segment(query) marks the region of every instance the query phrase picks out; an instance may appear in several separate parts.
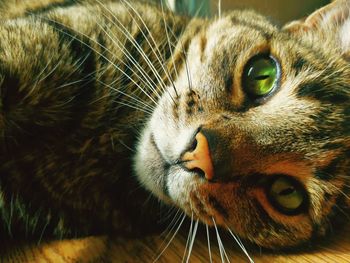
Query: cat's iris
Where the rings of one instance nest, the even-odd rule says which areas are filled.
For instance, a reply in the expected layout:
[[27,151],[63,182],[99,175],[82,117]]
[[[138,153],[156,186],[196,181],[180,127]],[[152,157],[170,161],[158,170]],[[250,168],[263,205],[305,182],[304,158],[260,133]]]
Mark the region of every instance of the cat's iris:
[[256,56],[249,60],[244,69],[242,80],[242,84],[245,91],[251,98],[259,98],[267,95],[272,92],[275,88],[277,84],[279,75],[279,68],[277,62],[272,57],[266,56]]
[[305,195],[304,191],[300,185],[293,180],[287,177],[276,177],[271,184],[268,191],[268,194],[273,205],[281,212],[287,214],[295,214],[298,212],[305,202]]

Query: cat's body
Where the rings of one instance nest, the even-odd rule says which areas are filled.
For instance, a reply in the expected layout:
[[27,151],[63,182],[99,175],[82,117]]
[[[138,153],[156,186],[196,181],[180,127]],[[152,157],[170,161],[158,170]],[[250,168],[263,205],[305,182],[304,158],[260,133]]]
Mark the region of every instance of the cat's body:
[[[121,4],[110,4],[103,7],[96,3],[92,6],[73,5],[37,13],[33,16],[28,15],[15,19],[3,21],[1,33],[2,50],[12,48],[1,59],[2,70],[1,101],[1,207],[5,231],[20,236],[16,231],[30,235],[34,233],[38,235],[53,233],[58,236],[77,235],[115,230],[129,232],[135,224],[129,222],[135,220],[147,227],[147,222],[152,222],[150,211],[141,209],[150,195],[141,189],[132,173],[132,154],[149,109],[145,106],[145,113],[130,107],[144,107],[129,97],[133,96],[149,106],[151,100],[134,85],[145,85],[136,75],[138,70],[133,64],[134,58],[149,76],[149,82],[158,83],[147,64],[143,66],[140,53],[134,45],[133,37],[153,62],[155,68],[160,68],[145,37],[149,35],[162,40],[157,48],[165,60],[170,56],[168,43],[164,41],[161,11],[148,6],[144,12],[141,6],[135,5],[151,33],[146,28],[137,17],[131,20],[128,8]],[[166,22],[178,34],[183,30],[185,21],[176,20]],[[122,26],[126,27],[131,36],[123,34]],[[120,49],[123,44],[128,48],[128,54]],[[116,20],[110,12],[121,13]],[[125,71],[128,76],[121,73],[118,69]],[[142,216],[145,211],[148,216]]]
[[[5,233],[66,236],[107,232],[133,232],[156,224],[158,208],[154,210],[148,201],[149,191],[166,203],[182,209],[189,215],[210,225],[217,224],[260,245],[272,248],[294,246],[326,234],[331,222],[348,207],[349,133],[350,66],[347,60],[350,41],[335,25],[345,25],[342,30],[349,31],[347,16],[327,23],[327,31],[321,27],[317,13],[305,22],[295,23],[283,30],[272,25],[264,18],[251,11],[235,12],[216,20],[191,20],[171,15],[153,7],[127,2],[102,4],[98,1],[93,4],[68,4],[62,7],[44,6],[26,13],[13,11],[3,20],[0,30],[0,50],[1,94],[0,111],[0,206]],[[244,81],[254,69],[255,61],[273,69],[273,88],[266,94],[255,96]],[[334,6],[335,17],[349,6],[348,1],[339,1]],[[258,71],[256,80],[249,79],[251,85],[272,76]]]

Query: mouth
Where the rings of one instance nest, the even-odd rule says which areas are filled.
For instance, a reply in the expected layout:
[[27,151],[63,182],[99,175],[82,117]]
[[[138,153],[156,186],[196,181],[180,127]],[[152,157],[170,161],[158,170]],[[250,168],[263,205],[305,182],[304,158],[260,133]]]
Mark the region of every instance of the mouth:
[[151,144],[154,148],[155,149],[158,156],[159,156],[163,172],[164,177],[162,179],[162,184],[161,189],[164,194],[165,195],[169,198],[170,198],[169,191],[169,189],[167,185],[168,176],[171,165],[164,157],[161,152],[155,140],[153,132],[150,136],[150,140]]
[[153,132],[150,136],[150,140],[151,144],[154,148],[161,159],[162,161],[162,163],[164,163],[169,166],[170,166],[170,163],[168,162],[167,161],[162,154],[155,140],[155,139]]
[[[189,217],[192,217],[208,225],[213,225],[213,220],[222,221],[216,219],[221,218],[219,211],[210,205],[208,200],[204,200],[203,198],[197,191],[200,186],[208,183],[202,175],[201,170],[200,172],[196,169],[189,170],[184,166],[184,162],[178,160],[174,162],[169,162],[163,154],[157,143],[156,138],[154,133],[151,133],[149,139],[150,144],[153,149],[159,163],[159,168],[161,168],[161,180],[159,180],[158,188],[170,203],[171,204],[183,209]],[[187,194],[183,195],[185,191],[189,191]],[[183,198],[178,199],[179,195]],[[177,187],[172,187],[173,185],[177,185]]]

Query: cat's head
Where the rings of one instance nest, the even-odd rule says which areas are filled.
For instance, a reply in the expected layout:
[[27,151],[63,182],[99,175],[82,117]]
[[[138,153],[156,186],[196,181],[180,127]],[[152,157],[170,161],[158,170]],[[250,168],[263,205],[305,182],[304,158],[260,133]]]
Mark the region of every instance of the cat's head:
[[276,248],[295,246],[319,236],[325,235],[335,217],[345,217],[344,212],[350,202],[349,176],[350,136],[350,15],[350,1],[338,1],[316,12],[303,21],[293,22],[280,30],[263,17],[251,11],[239,11],[230,13],[219,19],[203,23],[194,20],[177,47],[174,81],[163,94],[140,140],[135,161],[135,169],[139,181],[158,198],[169,204],[179,207],[189,215],[209,225],[217,224],[264,247]]

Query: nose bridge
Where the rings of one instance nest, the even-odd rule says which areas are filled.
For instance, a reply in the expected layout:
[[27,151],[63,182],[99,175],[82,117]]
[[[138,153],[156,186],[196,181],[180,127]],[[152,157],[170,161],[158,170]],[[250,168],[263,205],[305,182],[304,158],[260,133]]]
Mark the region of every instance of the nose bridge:
[[255,173],[259,171],[262,161],[262,157],[265,156],[263,151],[257,145],[241,132],[237,129],[230,128],[229,133],[227,127],[222,128],[221,125],[211,126],[202,127],[196,135],[192,147],[185,152],[181,157],[182,165],[188,169],[193,171],[197,170],[203,173],[205,178],[210,181],[220,181],[233,180],[239,176]]
[[194,148],[184,153],[185,154],[181,157],[185,167],[190,170],[199,169],[203,172],[206,179],[211,181],[214,177],[214,171],[213,164],[207,137],[201,132],[198,132],[195,137]]

